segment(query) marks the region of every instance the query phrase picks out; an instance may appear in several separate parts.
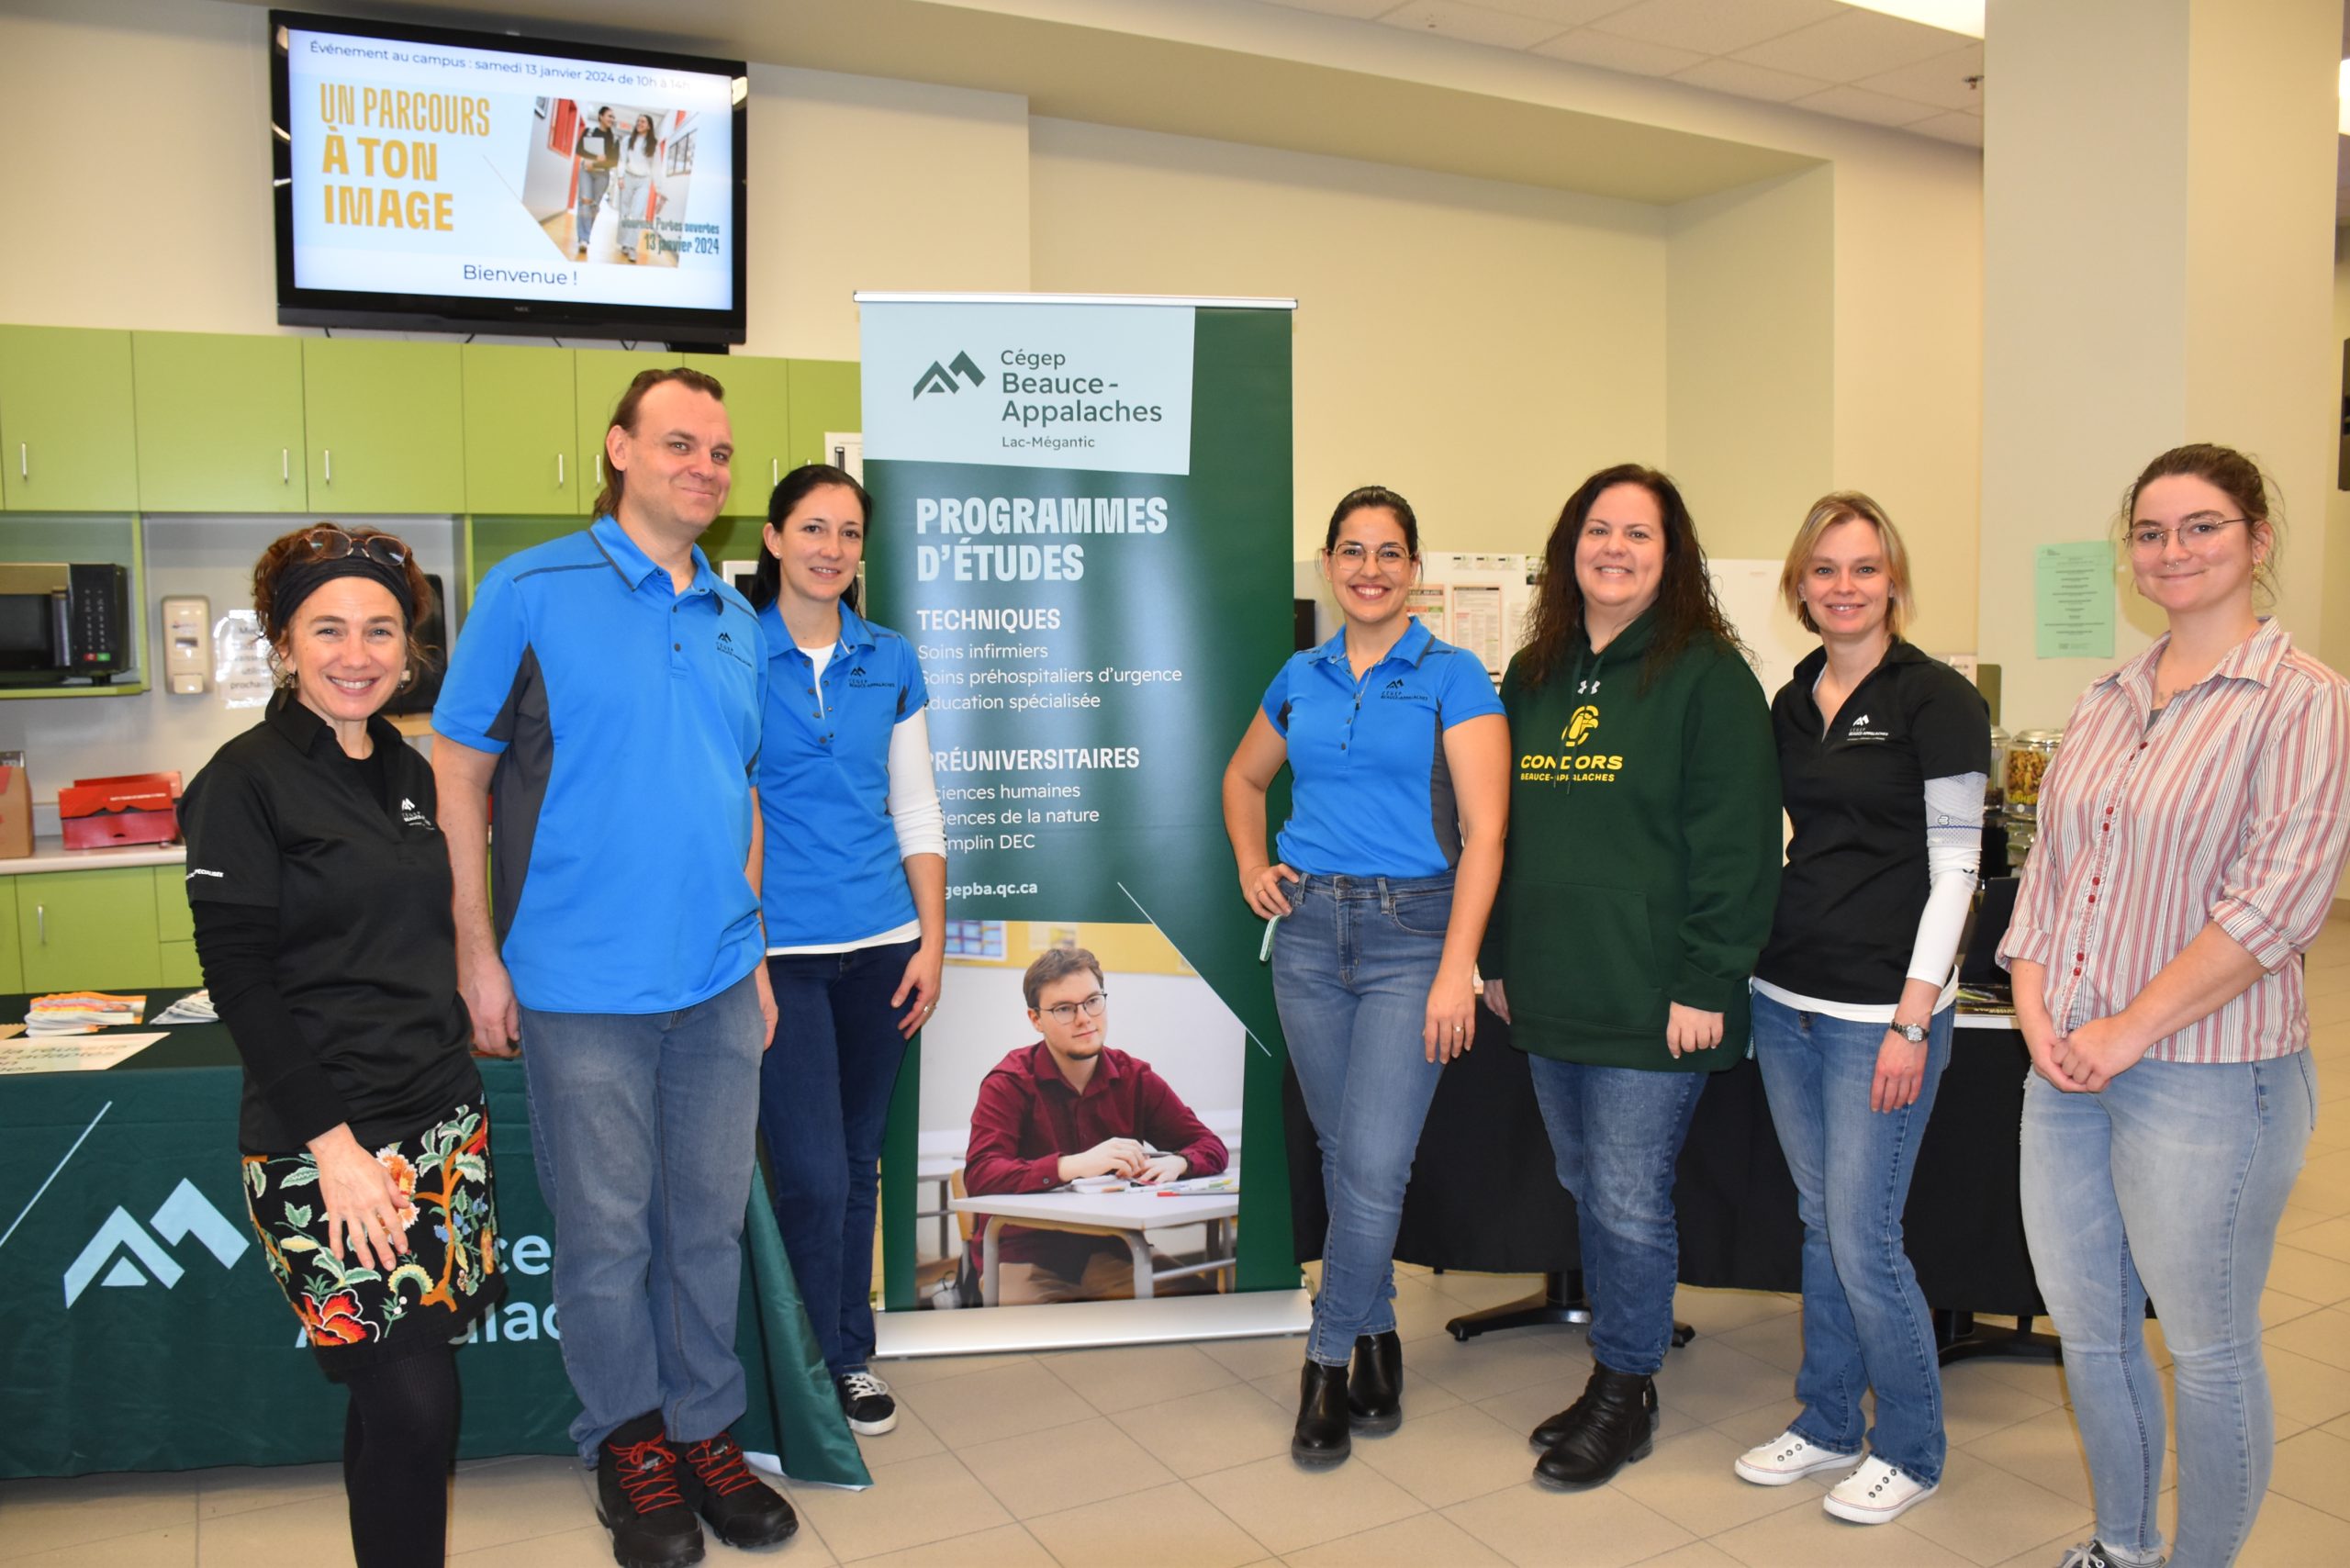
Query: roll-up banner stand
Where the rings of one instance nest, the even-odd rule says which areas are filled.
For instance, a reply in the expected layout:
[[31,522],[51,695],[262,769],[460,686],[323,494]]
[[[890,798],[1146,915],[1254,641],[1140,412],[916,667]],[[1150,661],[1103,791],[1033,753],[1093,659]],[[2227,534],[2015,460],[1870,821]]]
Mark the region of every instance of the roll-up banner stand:
[[[865,477],[874,502],[867,552],[870,617],[913,640],[928,689],[928,727],[948,837],[947,965],[939,1008],[901,1074],[883,1159],[884,1302],[878,1350],[886,1356],[1206,1338],[1302,1330],[1308,1312],[1292,1248],[1280,1094],[1284,1061],[1257,922],[1239,896],[1221,817],[1221,771],[1292,641],[1292,300],[860,294]],[[1181,1179],[1057,1181],[1058,1160],[1114,1137],[1186,1160]],[[1074,1011],[1059,1037],[1029,1013],[1023,975],[1052,948],[1084,948],[1100,962],[1098,1014],[1090,971],[1061,979]]]

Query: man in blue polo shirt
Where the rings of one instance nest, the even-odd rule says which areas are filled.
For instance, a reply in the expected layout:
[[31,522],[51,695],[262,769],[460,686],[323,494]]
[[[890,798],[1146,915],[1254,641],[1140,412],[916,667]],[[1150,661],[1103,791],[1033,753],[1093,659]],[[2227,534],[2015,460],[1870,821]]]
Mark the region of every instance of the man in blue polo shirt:
[[[789,1504],[746,1471],[728,1428],[746,1409],[745,1379],[734,1351],[740,1237],[753,1170],[761,1054],[775,1027],[759,923],[757,811],[751,780],[758,752],[765,663],[754,614],[695,544],[726,499],[733,442],[720,384],[682,367],[640,374],[620,401],[605,437],[606,486],[593,527],[519,554],[492,569],[476,595],[434,711],[434,764],[454,878],[460,985],[484,1049],[523,1047],[535,1159],[559,1230],[554,1283],[565,1367],[584,1407],[570,1433],[598,1471],[599,1508],[620,1563],[652,1568],[698,1562],[704,1549],[696,1512],[731,1545],[767,1545],[797,1528]],[[495,920],[483,872],[494,846]]]

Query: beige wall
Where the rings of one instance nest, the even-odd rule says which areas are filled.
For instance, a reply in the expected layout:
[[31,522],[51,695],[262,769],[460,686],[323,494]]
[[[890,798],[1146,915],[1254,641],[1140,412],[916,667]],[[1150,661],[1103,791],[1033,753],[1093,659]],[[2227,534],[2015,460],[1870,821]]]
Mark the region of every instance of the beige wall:
[[1318,551],[1331,504],[1363,483],[1386,483],[1413,499],[1428,549],[1539,550],[1564,495],[1591,469],[1629,458],[1662,462],[1667,448],[1663,213],[1652,207],[1226,143],[1042,119],[1033,122],[1031,181],[1033,286],[1044,291],[1192,293],[1294,297],[1296,555]]

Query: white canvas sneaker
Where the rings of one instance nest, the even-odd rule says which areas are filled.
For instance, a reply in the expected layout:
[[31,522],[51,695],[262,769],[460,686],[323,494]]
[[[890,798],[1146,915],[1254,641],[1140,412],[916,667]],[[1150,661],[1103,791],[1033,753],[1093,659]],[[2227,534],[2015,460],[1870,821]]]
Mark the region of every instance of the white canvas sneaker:
[[1881,1524],[1891,1520],[1933,1495],[1939,1486],[1924,1484],[1873,1454],[1849,1476],[1831,1489],[1823,1500],[1824,1510],[1832,1516],[1859,1524]]
[[1741,1479],[1756,1484],[1773,1486],[1785,1485],[1818,1471],[1851,1467],[1860,1456],[1855,1452],[1836,1451],[1815,1445],[1790,1429],[1764,1444],[1750,1450],[1734,1461],[1734,1470]]

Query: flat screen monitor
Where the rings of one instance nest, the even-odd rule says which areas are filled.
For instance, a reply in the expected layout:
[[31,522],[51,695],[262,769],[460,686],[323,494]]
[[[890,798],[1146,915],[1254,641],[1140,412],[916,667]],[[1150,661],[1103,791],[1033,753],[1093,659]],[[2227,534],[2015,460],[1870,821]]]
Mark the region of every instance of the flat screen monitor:
[[653,340],[706,347],[744,342],[746,68],[741,62],[271,11],[271,45],[278,319],[281,324]]

